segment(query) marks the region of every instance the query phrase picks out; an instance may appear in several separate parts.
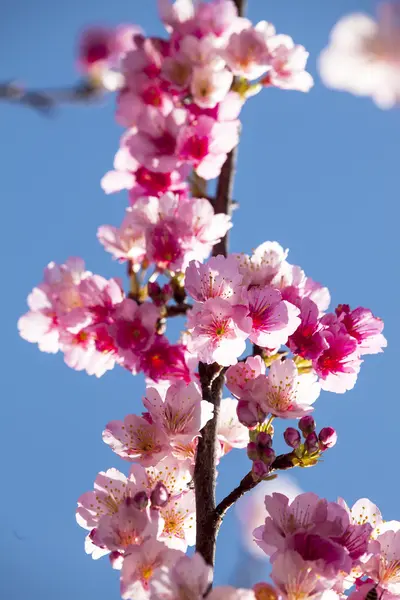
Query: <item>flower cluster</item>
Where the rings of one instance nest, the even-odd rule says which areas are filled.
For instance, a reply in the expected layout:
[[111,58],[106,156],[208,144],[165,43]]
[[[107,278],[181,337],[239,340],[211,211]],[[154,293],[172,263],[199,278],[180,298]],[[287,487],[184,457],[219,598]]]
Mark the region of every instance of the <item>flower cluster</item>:
[[[121,590],[124,598],[147,598],[150,583],[157,585],[156,567],[173,566],[195,542],[196,531],[194,490],[191,484],[194,467],[197,441],[204,426],[213,416],[213,404],[203,400],[198,385],[194,382],[187,384],[181,381],[172,384],[166,389],[147,388],[143,403],[146,410],[142,416],[132,414],[125,417],[123,421],[111,421],[103,431],[103,440],[119,456],[132,464],[128,476],[115,469],[99,473],[94,484],[94,490],[84,494],[78,499],[77,522],[89,531],[85,543],[86,552],[96,559],[108,554],[113,567],[121,570]],[[220,458],[233,448],[245,448],[248,442],[248,429],[239,423],[236,414],[237,401],[228,398],[222,401],[217,435],[220,442],[219,451]]]
[[[18,320],[20,335],[48,353],[62,352],[69,367],[100,376],[117,364],[134,374],[144,373],[147,385],[141,415],[132,414],[106,424],[102,440],[130,466],[128,475],[112,468],[98,474],[92,490],[79,497],[76,519],[88,531],[84,549],[95,559],[108,554],[112,567],[120,571],[122,598],[130,600],[291,600],[339,600],[355,584],[354,600],[372,593],[385,594],[385,600],[400,596],[400,551],[397,522],[382,523],[379,510],[365,499],[349,510],[344,501],[328,502],[312,494],[303,494],[291,501],[279,493],[266,498],[267,520],[254,534],[259,545],[271,558],[273,584],[260,583],[251,590],[219,586],[210,592],[212,569],[200,554],[184,555],[196,539],[196,500],[193,480],[201,464],[201,448],[211,449],[210,470],[233,448],[246,449],[253,468],[239,486],[240,493],[285,468],[313,466],[338,437],[330,426],[317,431],[311,412],[321,390],[342,393],[354,387],[364,355],[378,353],[386,346],[382,321],[365,308],[340,305],[329,314],[330,292],[287,261],[288,252],[276,242],[265,242],[250,254],[217,255],[216,248],[231,226],[231,219],[207,193],[207,181],[218,176],[229,152],[238,144],[241,108],[249,97],[270,86],[307,92],[314,82],[305,69],[308,53],[287,35],[277,35],[274,26],[264,20],[256,25],[239,15],[234,1],[159,0],[160,15],[168,34],[166,39],[146,36],[137,26],[88,30],[81,39],[79,65],[92,87],[117,90],[116,121],[125,128],[112,170],[103,177],[102,186],[106,194],[128,189],[129,203],[121,227],[105,225],[98,229],[98,240],[113,257],[128,264],[129,294],[125,294],[119,281],[90,273],[81,259],[71,258],[64,264],[49,263],[42,281],[28,297],[29,312]],[[274,444],[274,419],[299,419],[297,428],[287,427],[283,437],[290,451],[278,456]],[[172,344],[166,336],[167,318],[186,315],[186,329],[178,343]],[[388,51],[380,31],[368,38],[376,54]],[[381,102],[397,95],[390,86],[379,97]],[[234,398],[222,399],[224,382]],[[226,508],[211,516],[218,522]],[[252,347],[251,357],[241,358],[248,347]]]
[[67,365],[76,370],[84,370],[90,375],[94,374],[99,377],[117,363],[134,373],[142,370],[151,380],[169,379],[190,380],[189,368],[186,363],[184,345],[171,345],[167,338],[158,332],[160,310],[153,302],[140,303],[124,296],[120,282],[114,279],[107,280],[86,270],[82,259],[71,258],[61,265],[50,263],[44,271],[44,281],[32,291],[28,298],[29,312],[19,319],[18,326],[21,336],[29,342],[37,343],[41,351],[52,353],[62,350]]
[[[265,505],[269,515],[265,520],[265,524],[254,531],[255,541],[271,559],[272,571],[271,575],[275,588],[266,583],[259,583],[254,590],[259,600],[265,597],[286,600],[294,600],[298,598],[319,598],[337,600],[348,597],[343,594],[355,585],[355,591],[348,596],[353,600],[363,600],[375,597],[396,598],[400,596],[399,570],[400,558],[400,521],[383,522],[379,508],[366,498],[358,500],[350,510],[342,498],[335,502],[329,502],[311,493],[302,493],[290,502],[285,495],[274,493],[265,497]],[[263,590],[269,591],[270,596],[261,595]],[[372,590],[378,594],[366,596]]]
[[[319,394],[319,389],[342,393],[354,387],[360,367],[362,355],[380,352],[387,342],[382,334],[383,322],[362,306],[352,311],[348,305],[339,305],[333,313],[323,314],[329,304],[329,291],[305,276],[301,269],[288,263],[286,259],[287,254],[277,242],[265,242],[250,255],[212,257],[205,265],[192,260],[185,273],[185,289],[196,301],[188,316],[189,334],[188,349],[206,363],[217,362],[224,366],[235,365],[245,349],[247,339],[263,350],[265,355],[277,358],[266,377],[263,361],[253,358],[227,370],[228,387],[239,399],[256,405],[256,410],[282,417],[299,416],[308,411]],[[278,355],[284,344],[295,357],[281,362]],[[299,374],[306,369],[308,374]]]
[[352,93],[356,95],[371,97],[380,108],[386,109],[391,108],[399,103],[400,99],[400,15],[399,4],[395,1],[381,4],[379,8],[378,21],[363,13],[350,14],[344,17],[336,24],[331,33],[330,45],[321,53],[319,61],[319,69],[322,80],[328,87]]

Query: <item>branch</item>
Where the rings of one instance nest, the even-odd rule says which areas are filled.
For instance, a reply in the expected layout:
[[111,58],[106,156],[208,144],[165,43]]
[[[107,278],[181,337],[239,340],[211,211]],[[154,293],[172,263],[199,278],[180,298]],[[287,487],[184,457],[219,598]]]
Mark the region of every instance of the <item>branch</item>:
[[57,104],[67,104],[84,103],[99,99],[103,94],[103,89],[95,85],[88,81],[81,81],[74,86],[51,90],[27,90],[22,86],[13,82],[8,82],[0,83],[0,101],[5,101],[14,104],[19,104],[33,109],[43,114],[50,114],[55,108]]
[[[242,480],[238,486],[220,502],[216,508],[216,512],[220,523],[221,524],[224,517],[229,508],[240,498],[246,493],[250,491],[259,484],[263,480],[254,480],[251,472],[249,472]],[[271,475],[274,471],[281,470],[286,470],[294,467],[291,461],[292,453],[286,454],[277,456],[271,467]]]
[[198,442],[194,475],[196,506],[196,551],[200,553],[208,564],[214,565],[217,532],[219,528],[219,520],[216,511],[215,489],[216,485],[216,467],[218,458],[217,449],[217,427],[221,397],[225,379],[221,367],[215,363],[210,365],[199,363],[199,372],[203,398],[214,405],[214,416],[201,431],[201,436]]
[[[208,564],[214,566],[215,557],[216,539],[221,522],[221,518],[217,512],[215,495],[216,479],[217,451],[218,446],[217,431],[219,411],[225,381],[224,370],[216,364],[210,365],[199,363],[199,372],[202,389],[202,397],[214,405],[214,415],[201,431],[201,436],[198,442],[194,475],[196,502],[196,551],[200,553]],[[221,213],[230,215],[232,210],[232,193],[234,181],[237,149],[234,149],[228,156],[223,166],[218,180],[214,208],[216,214]],[[213,256],[220,254],[227,256],[228,252],[228,238],[226,234],[223,239],[213,247]],[[244,14],[246,0],[234,0],[240,17]]]
[[181,304],[170,305],[166,306],[166,317],[171,317],[185,315],[192,307],[192,305],[187,303],[179,303]]

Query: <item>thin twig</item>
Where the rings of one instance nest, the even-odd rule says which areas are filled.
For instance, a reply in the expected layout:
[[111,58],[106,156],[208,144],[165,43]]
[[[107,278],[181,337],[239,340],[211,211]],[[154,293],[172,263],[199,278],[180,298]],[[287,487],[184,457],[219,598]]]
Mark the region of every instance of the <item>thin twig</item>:
[[6,82],[0,83],[0,101],[5,101],[13,104],[17,104],[31,108],[43,114],[48,114],[52,113],[57,105],[62,104],[66,104],[87,103],[99,99],[103,94],[103,89],[95,85],[88,81],[84,80],[73,86],[63,88],[44,90],[28,90],[19,84],[14,82]]
[[[251,472],[249,472],[242,480],[238,486],[220,502],[216,508],[216,512],[221,523],[223,518],[227,511],[237,500],[257,486],[262,480],[254,480]],[[292,468],[294,466],[291,460],[292,453],[277,456],[271,467],[271,476],[273,472],[279,470],[286,470]]]

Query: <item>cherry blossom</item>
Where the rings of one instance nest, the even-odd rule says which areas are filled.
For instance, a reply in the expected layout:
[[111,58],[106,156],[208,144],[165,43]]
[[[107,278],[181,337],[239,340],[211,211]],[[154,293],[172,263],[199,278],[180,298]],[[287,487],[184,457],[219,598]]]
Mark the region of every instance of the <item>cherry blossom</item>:
[[361,13],[353,13],[340,19],[331,32],[330,43],[321,54],[319,60],[319,67],[320,75],[325,85],[331,88],[349,92],[356,95],[371,97],[378,106],[384,109],[391,108],[399,102],[400,92],[400,82],[399,59],[400,53],[398,7],[395,3],[386,2],[380,6],[377,21],[368,15]]
[[185,286],[189,294],[197,301],[203,302],[210,298],[221,298],[229,301],[233,304],[240,300],[240,294],[238,295],[237,291],[242,281],[236,261],[232,256],[225,257],[219,255],[209,259],[204,265],[197,261],[191,261],[185,272]]
[[247,315],[247,308],[243,306],[233,306],[227,301],[220,298],[210,298],[203,304],[196,304],[188,315],[188,325],[191,337],[188,341],[188,350],[197,355],[200,361],[208,363],[217,362],[223,366],[228,366],[236,363],[238,358],[245,349],[245,341],[249,336],[251,328],[251,321]]
[[150,537],[140,545],[130,547],[123,562],[121,574],[121,595],[123,599],[140,600],[147,600],[150,598],[149,589],[151,580],[156,570],[162,566],[173,565],[180,553],[176,550],[169,548],[163,543]]
[[200,431],[204,426],[213,416],[213,405],[209,402],[202,400],[202,396],[198,386],[194,383],[176,382],[167,389],[164,399],[156,389],[148,388],[143,402],[145,407],[150,414],[153,422],[159,425],[171,441],[187,438],[188,442],[192,441],[194,437],[198,436]]
[[226,398],[221,401],[217,433],[218,438],[221,444],[222,454],[226,454],[233,448],[244,448],[247,446],[249,439],[249,435],[248,428],[241,424],[237,415],[238,400]]
[[160,426],[152,421],[151,417],[141,417],[132,414],[125,417],[124,421],[113,421],[108,423],[103,433],[103,441],[110,446],[112,450],[122,458],[130,461],[134,460],[145,466],[156,464],[169,453],[169,442],[168,438]]
[[279,347],[287,342],[289,336],[296,331],[300,323],[300,319],[298,318],[299,310],[292,304],[283,300],[279,291],[271,287],[267,286],[262,288],[255,286],[249,289],[247,297],[249,305],[249,315],[252,320],[252,331],[250,335],[250,340],[254,343],[262,347],[272,348]]

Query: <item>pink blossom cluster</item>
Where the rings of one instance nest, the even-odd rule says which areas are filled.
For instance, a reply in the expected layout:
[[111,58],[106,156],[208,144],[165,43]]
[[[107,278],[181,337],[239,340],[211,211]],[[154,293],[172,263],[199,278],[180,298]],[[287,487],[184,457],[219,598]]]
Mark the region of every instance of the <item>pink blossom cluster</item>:
[[328,87],[361,96],[371,97],[380,108],[387,109],[399,104],[400,100],[400,6],[397,0],[390,2],[384,2],[378,6],[378,16],[376,20],[364,13],[353,13],[341,18],[332,30],[328,47],[324,49],[319,58],[319,69],[322,80]]
[[[381,352],[387,343],[382,334],[383,322],[372,314],[370,310],[360,307],[353,310],[347,305],[339,305],[334,312],[325,314],[330,299],[328,290],[307,277],[301,269],[286,262],[287,253],[277,242],[265,242],[250,255],[214,256],[204,265],[192,260],[185,273],[185,287],[196,303],[188,315],[188,329],[191,336],[188,341],[188,349],[204,362],[230,366],[227,372],[228,389],[241,400],[251,404],[256,421],[258,412],[283,417],[299,417],[312,410],[311,404],[318,398],[320,389],[341,393],[354,387],[360,368],[362,355]],[[247,340],[265,350],[266,355],[276,355],[285,344],[295,358],[275,361],[266,376],[264,361],[256,357],[247,359],[245,363],[236,364],[245,349]],[[298,367],[305,359],[309,373],[300,374]]]
[[[136,29],[132,31],[128,45],[125,29],[121,44],[121,30],[109,31],[100,44],[95,29],[93,48],[87,43],[91,35],[86,34],[80,62],[92,69],[97,55],[102,69],[105,59],[115,63],[116,48],[120,48],[118,61],[123,81],[117,100],[117,121],[127,129],[121,140],[121,146],[115,161],[115,170],[106,175],[101,184],[108,193],[122,189],[130,189],[132,203],[138,196],[156,196],[165,192],[185,188],[184,180],[190,169],[194,169],[199,176],[207,180],[217,177],[228,153],[238,142],[239,114],[246,97],[259,91],[263,83],[252,83],[267,74],[269,80],[265,85],[308,92],[313,84],[312,78],[305,70],[308,54],[303,46],[295,45],[288,35],[277,35],[273,24],[263,21],[254,26],[249,20],[239,16],[233,0],[213,0],[209,3],[203,2],[179,1],[172,4],[167,0],[159,0],[159,7],[161,18],[169,34],[167,39],[146,37]],[[234,76],[241,78],[242,85],[234,85]]]
[[[256,584],[255,591],[258,600],[266,597],[284,600],[295,600],[299,598],[318,598],[336,600],[348,597],[352,600],[365,600],[369,591],[374,590],[378,596],[369,595],[368,599],[374,597],[392,599],[400,597],[400,521],[384,522],[378,507],[366,498],[358,500],[350,510],[342,498],[335,502],[329,502],[311,493],[300,494],[291,501],[283,494],[274,493],[265,497],[265,504],[268,514],[264,525],[254,531],[255,541],[271,559],[272,567],[271,577],[275,588],[266,583]],[[270,592],[271,596],[262,596],[262,590]],[[354,590],[349,596],[345,595],[350,589]]]
[[157,329],[161,310],[152,302],[139,303],[124,296],[120,282],[115,279],[107,280],[86,270],[83,260],[71,257],[62,266],[51,262],[45,269],[43,282],[34,288],[28,299],[30,311],[19,319],[18,326],[21,336],[29,342],[37,343],[41,351],[52,353],[63,352],[66,364],[75,370],[84,370],[99,377],[117,363],[134,373],[142,371],[153,381],[180,379],[190,382],[190,373],[185,356],[185,347],[181,344],[172,345]]
[[[143,403],[146,411],[140,416],[133,414],[126,416],[123,421],[113,421],[108,423],[103,433],[103,439],[119,457],[131,463],[128,477],[115,468],[99,473],[94,484],[94,490],[84,494],[79,498],[76,516],[79,524],[89,531],[85,543],[86,552],[96,559],[108,554],[113,567],[121,570],[121,591],[123,598],[157,597],[156,591],[150,591],[152,585],[158,586],[158,577],[162,575],[158,568],[174,567],[183,558],[188,546],[194,545],[196,536],[195,497],[191,484],[194,468],[197,442],[202,428],[213,416],[214,405],[202,399],[199,386],[195,382],[187,383],[179,381],[166,388],[147,387]],[[248,429],[239,423],[236,414],[237,401],[228,398],[222,401],[217,431],[220,459],[233,448],[245,448],[248,442]]]
[[186,194],[179,195],[168,191],[160,197],[140,197],[134,205],[126,210],[126,215],[120,228],[105,225],[99,228],[98,237],[104,248],[119,260],[129,260],[135,270],[140,270],[142,266],[153,265],[160,272],[180,272],[185,270],[190,260],[204,261],[209,255],[214,244],[220,241],[231,226],[231,218],[224,214],[215,214],[211,204],[206,198],[191,198]]

